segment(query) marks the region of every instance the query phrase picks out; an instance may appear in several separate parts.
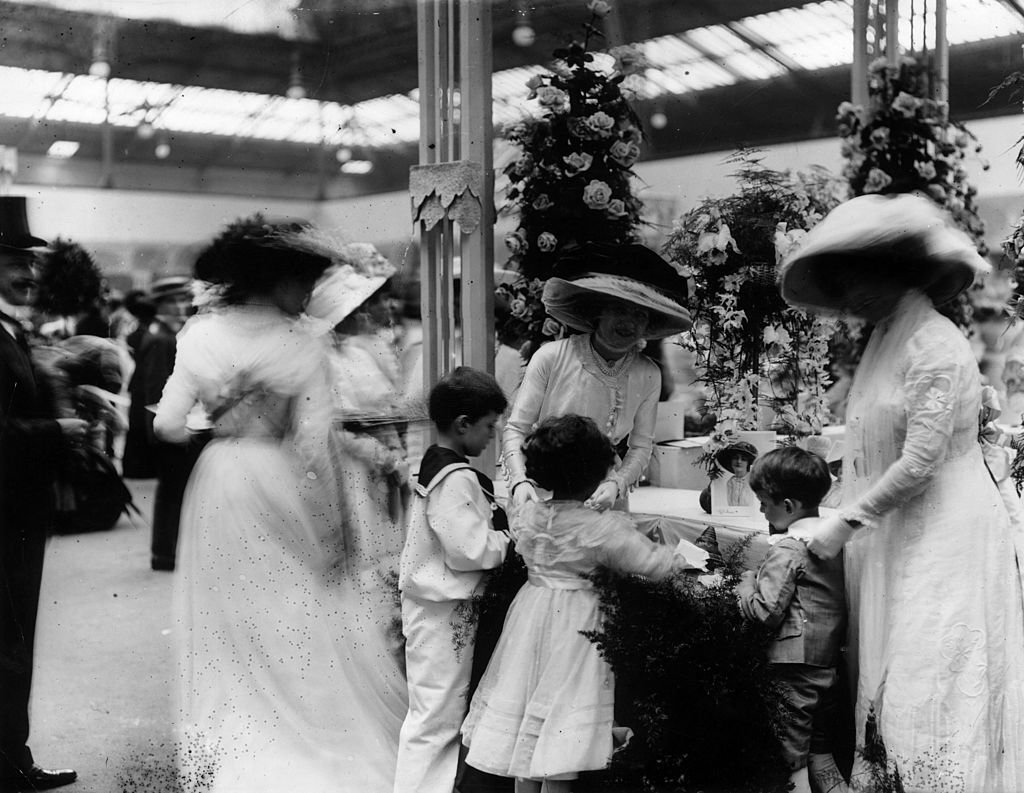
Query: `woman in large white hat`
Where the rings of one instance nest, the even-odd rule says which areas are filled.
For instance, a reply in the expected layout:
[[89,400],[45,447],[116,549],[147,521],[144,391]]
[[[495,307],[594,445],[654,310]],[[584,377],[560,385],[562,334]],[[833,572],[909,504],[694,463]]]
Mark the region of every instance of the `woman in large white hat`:
[[399,409],[401,378],[398,358],[386,335],[390,333],[387,284],[397,269],[370,243],[338,243],[331,246],[328,236],[311,229],[299,237],[331,254],[334,264],[315,285],[306,313],[330,331],[329,375],[336,417],[334,431],[339,453],[339,479],[346,516],[346,554],[351,572],[359,572],[365,583],[379,588],[382,574],[397,567],[404,540],[404,499],[408,477],[406,450],[399,430],[402,417]]
[[1010,521],[998,491],[986,470],[977,436],[982,389],[977,362],[963,334],[934,308],[964,292],[987,267],[965,235],[951,227],[945,215],[925,197],[860,196],[839,206],[809,233],[803,245],[781,268],[781,293],[788,303],[814,311],[852,314],[875,325],[854,379],[848,404],[841,506],[806,537],[811,551],[826,558],[845,550],[848,597],[851,611],[848,661],[855,683],[857,756],[851,781],[854,790],[873,790],[877,781],[862,752],[880,739],[891,775],[897,772],[904,791],[944,790],[1000,792],[1024,791],[1024,605]]
[[685,280],[660,255],[640,244],[617,245],[589,243],[559,261],[541,296],[548,314],[579,333],[543,345],[530,360],[503,434],[503,461],[514,508],[539,497],[536,489],[526,476],[522,442],[542,418],[572,413],[591,417],[616,445],[626,446],[613,472],[597,487],[588,504],[602,510],[618,503],[624,506],[629,489],[636,483],[651,457],[661,379],[659,367],[641,352],[646,341],[665,338],[689,329],[692,320],[683,305],[687,290]]
[[204,446],[187,488],[181,519],[181,545],[175,595],[180,668],[178,694],[182,773],[212,792],[304,790],[391,793],[398,735],[405,709],[405,680],[387,645],[384,625],[374,623],[378,610],[368,610],[363,592],[339,567],[342,516],[329,442],[332,413],[325,344],[313,335],[302,315],[316,282],[333,262],[330,257],[298,243],[295,223],[271,223],[258,216],[230,225],[197,259],[195,274],[219,300],[191,319],[179,338],[174,371],[165,387],[154,422],[155,433],[165,442],[186,443],[197,404],[213,439]]

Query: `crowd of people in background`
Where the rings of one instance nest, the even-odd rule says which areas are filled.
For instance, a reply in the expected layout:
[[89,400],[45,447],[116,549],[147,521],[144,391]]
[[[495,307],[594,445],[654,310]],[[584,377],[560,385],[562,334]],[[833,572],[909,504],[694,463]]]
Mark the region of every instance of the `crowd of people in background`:
[[[601,625],[592,573],[602,568],[657,580],[704,572],[707,553],[685,542],[671,549],[635,530],[627,505],[649,462],[664,378],[644,347],[690,328],[686,281],[663,257],[643,245],[583,245],[563,257],[544,290],[545,307],[569,332],[493,375],[460,365],[423,394],[416,332],[401,333],[393,265],[376,250],[300,223],[254,216],[229,224],[201,251],[193,268],[48,326],[32,315],[33,251],[47,243],[29,234],[22,198],[0,200],[0,507],[2,518],[0,784],[15,791],[71,784],[76,773],[40,768],[28,747],[28,698],[45,537],[62,509],[73,525],[88,490],[74,491],[69,470],[89,453],[116,461],[115,478],[155,479],[150,567],[174,574],[175,712],[181,773],[214,791],[328,790],[367,793],[467,793],[471,768],[520,793],[567,792],[581,773],[605,768],[625,731],[616,723],[614,674],[596,646],[581,633]],[[736,610],[772,632],[768,654],[790,711],[779,746],[797,793],[877,789],[863,749],[882,740],[904,789],[1010,793],[1024,788],[1024,598],[1019,558],[1024,552],[1024,528],[986,469],[977,429],[983,396],[977,363],[961,333],[934,309],[968,287],[987,265],[923,198],[853,198],[824,219],[780,269],[780,293],[792,306],[857,315],[876,326],[849,391],[841,494],[834,494],[829,461],[804,448],[740,455],[733,471],[770,523],[771,549],[735,589]],[[466,606],[513,556],[526,568],[495,645],[477,649]],[[473,463],[501,431],[506,496]],[[851,768],[836,765],[834,736],[846,731],[857,746]],[[851,709],[840,708],[842,678],[852,681]],[[427,422],[436,442],[413,449]],[[839,508],[819,511],[827,496]]]

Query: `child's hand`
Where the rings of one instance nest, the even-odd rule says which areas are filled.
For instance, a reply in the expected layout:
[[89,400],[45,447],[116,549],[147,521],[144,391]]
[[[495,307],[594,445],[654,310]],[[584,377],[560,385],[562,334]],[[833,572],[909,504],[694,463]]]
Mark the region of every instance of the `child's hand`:
[[598,486],[590,497],[584,502],[584,506],[599,511],[603,511],[613,506],[618,497],[618,485],[612,481],[605,481],[598,485]]
[[517,513],[528,501],[539,501],[539,497],[533,484],[528,481],[523,481],[514,486],[511,496],[512,511]]

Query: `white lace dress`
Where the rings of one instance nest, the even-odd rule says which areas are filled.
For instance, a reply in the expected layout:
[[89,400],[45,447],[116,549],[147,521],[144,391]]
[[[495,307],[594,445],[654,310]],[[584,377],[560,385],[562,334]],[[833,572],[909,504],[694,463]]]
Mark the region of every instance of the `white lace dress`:
[[[1009,520],[999,494],[984,465],[978,439],[981,387],[977,364],[960,330],[934,310],[928,297],[914,291],[904,298],[894,316],[877,325],[857,372],[848,404],[841,515],[864,523],[845,549],[848,600],[851,609],[849,657],[856,681],[857,748],[864,749],[865,726],[872,712],[890,761],[906,791],[956,791],[960,793],[1017,793],[1024,790],[1024,603]],[[855,789],[873,790],[869,767],[859,757],[851,780]]]
[[184,496],[175,601],[180,673],[177,695],[182,783],[187,792],[208,793],[299,790],[391,793],[398,734],[405,711],[405,685],[396,659],[387,651],[386,597],[368,598],[342,574],[337,488],[327,447],[330,406],[323,346],[294,321],[270,307],[240,307],[194,318],[180,337],[175,368],[160,402],[160,417],[180,427],[196,402],[215,418],[214,439],[204,448]]
[[497,645],[470,706],[462,731],[469,765],[491,774],[521,778],[572,777],[579,771],[603,769],[611,759],[614,682],[613,672],[593,643],[579,632],[600,629],[601,621],[598,597],[591,581],[584,576],[603,566],[625,573],[638,573],[660,580],[673,570],[673,550],[643,537],[624,513],[613,511],[598,513],[572,501],[527,502],[511,527],[516,546],[528,568],[528,579],[513,600]]

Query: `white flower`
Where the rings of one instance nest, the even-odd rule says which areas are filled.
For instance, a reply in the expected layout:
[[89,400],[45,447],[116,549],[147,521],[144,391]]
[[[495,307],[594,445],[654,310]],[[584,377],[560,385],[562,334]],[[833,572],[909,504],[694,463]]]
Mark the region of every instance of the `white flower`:
[[544,211],[552,207],[554,203],[546,193],[545,194],[541,194],[534,199],[531,205],[536,211]]
[[607,208],[611,200],[612,190],[608,184],[599,180],[593,180],[584,188],[583,195],[583,201],[590,209],[597,210],[603,210]]
[[864,188],[864,193],[878,193],[892,183],[892,178],[884,171],[878,168],[872,168],[869,172]]
[[894,111],[898,112],[906,118],[912,118],[922,103],[921,99],[906,92],[901,91],[893,101],[891,106]]
[[646,60],[643,54],[638,48],[628,45],[612,47],[608,52],[615,60],[614,69],[624,75],[628,75],[636,73],[646,67]]
[[929,180],[934,179],[937,174],[935,166],[930,160],[925,162],[916,162],[914,168],[922,179]]
[[556,109],[564,107],[568,105],[568,95],[560,89],[550,86],[544,86],[536,90],[536,97],[541,106]]
[[622,140],[618,140],[613,143],[609,149],[609,157],[618,164],[624,167],[629,167],[634,164],[639,157],[640,153],[640,148],[634,143],[629,143]]
[[600,18],[607,16],[611,10],[610,4],[604,0],[591,0],[587,4],[587,8],[591,13]]

